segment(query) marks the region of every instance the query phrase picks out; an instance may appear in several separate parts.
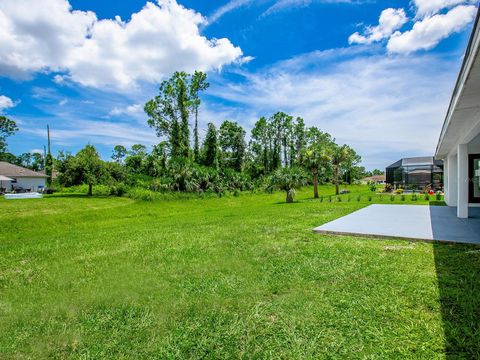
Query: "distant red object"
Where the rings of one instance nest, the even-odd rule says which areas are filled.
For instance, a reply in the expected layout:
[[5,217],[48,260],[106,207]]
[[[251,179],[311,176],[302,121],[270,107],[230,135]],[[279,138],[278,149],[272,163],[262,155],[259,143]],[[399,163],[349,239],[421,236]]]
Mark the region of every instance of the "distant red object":
[[434,195],[435,194],[434,190],[430,190],[429,193],[429,195]]

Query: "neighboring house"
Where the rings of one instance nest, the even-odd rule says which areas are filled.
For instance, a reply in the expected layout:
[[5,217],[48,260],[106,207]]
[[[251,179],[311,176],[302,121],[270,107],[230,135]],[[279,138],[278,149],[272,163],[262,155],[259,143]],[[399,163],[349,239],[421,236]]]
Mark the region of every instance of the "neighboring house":
[[400,187],[405,189],[422,190],[426,187],[429,186],[435,190],[441,190],[443,187],[443,161],[439,160],[435,160],[433,156],[427,157],[416,157],[400,159],[386,168],[386,183],[390,184],[397,188]]
[[479,11],[477,16],[464,59],[453,93],[438,143],[436,151],[436,158],[445,160],[445,200],[448,205],[457,207],[457,217],[462,218],[469,218],[469,207],[480,206],[480,79],[480,59],[479,48],[480,38]]
[[8,191],[17,190],[36,191],[41,190],[45,187],[47,176],[38,172],[25,168],[5,162],[0,161],[0,174],[12,179],[14,181],[2,181],[2,187]]
[[361,183],[366,184],[371,181],[373,181],[378,185],[382,185],[386,183],[386,176],[384,175],[375,175],[367,177],[366,177],[360,180]]

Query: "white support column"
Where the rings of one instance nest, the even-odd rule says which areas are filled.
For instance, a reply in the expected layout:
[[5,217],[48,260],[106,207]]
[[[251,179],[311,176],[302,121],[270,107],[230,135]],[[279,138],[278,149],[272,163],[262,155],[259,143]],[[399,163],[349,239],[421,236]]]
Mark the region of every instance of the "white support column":
[[448,204],[450,203],[449,196],[450,196],[449,185],[449,178],[448,174],[449,168],[449,159],[450,158],[446,157],[443,162],[444,166],[443,171],[443,179],[444,197],[445,202]]
[[459,144],[457,153],[458,161],[457,177],[458,181],[458,193],[457,216],[460,218],[468,218],[468,190],[469,184],[468,169],[468,144]]
[[457,179],[458,175],[457,166],[457,158],[456,154],[448,155],[448,166],[446,176],[448,179],[448,193],[446,199],[447,205],[452,206],[457,206],[458,184]]

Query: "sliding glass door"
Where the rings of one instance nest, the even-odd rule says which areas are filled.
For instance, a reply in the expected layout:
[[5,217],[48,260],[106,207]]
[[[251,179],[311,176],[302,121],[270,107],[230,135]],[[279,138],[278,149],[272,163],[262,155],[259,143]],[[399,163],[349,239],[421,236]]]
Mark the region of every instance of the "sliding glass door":
[[472,203],[480,203],[480,154],[470,154],[469,157],[469,202]]

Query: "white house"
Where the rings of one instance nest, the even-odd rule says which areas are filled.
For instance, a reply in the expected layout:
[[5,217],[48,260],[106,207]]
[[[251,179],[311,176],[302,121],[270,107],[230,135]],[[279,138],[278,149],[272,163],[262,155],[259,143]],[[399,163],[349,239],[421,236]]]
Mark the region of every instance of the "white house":
[[457,217],[462,218],[469,218],[469,207],[480,206],[480,57],[479,48],[480,38],[479,11],[477,16],[464,59],[451,100],[438,143],[436,151],[436,158],[444,160],[444,176],[445,200],[448,205],[457,207]]
[[13,179],[12,181],[2,181],[1,187],[9,191],[16,189],[22,189],[32,191],[38,191],[44,188],[46,183],[47,176],[38,172],[5,162],[0,161],[0,175]]

